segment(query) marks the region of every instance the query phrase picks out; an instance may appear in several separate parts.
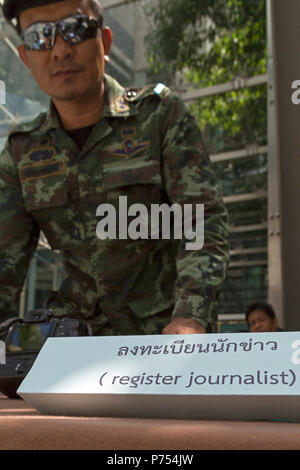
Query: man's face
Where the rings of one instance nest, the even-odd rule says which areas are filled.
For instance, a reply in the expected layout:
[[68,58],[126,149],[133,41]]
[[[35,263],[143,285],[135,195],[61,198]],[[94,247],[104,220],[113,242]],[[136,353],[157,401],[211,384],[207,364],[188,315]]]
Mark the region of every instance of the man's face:
[[271,319],[264,311],[260,310],[255,310],[253,311],[252,311],[248,318],[249,331],[252,332],[271,332],[276,330],[277,328],[277,320],[275,319]]
[[[109,28],[105,28],[96,38],[88,39],[74,46],[69,45],[58,32],[53,50],[35,51],[27,51],[23,45],[19,46],[19,54],[21,59],[30,70],[40,88],[54,100],[67,101],[92,96],[98,93],[101,88],[105,67],[105,60],[104,55],[108,55],[111,46],[112,38]],[[66,0],[60,2],[26,10],[20,14],[20,22],[22,31],[31,24],[38,22],[55,22],[68,16],[82,14],[96,18],[89,6],[88,0]]]

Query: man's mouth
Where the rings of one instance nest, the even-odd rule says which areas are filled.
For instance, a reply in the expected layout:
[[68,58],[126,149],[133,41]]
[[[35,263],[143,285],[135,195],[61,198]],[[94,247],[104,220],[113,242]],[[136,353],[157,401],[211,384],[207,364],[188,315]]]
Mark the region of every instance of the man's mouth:
[[62,78],[66,77],[70,77],[80,72],[79,70],[67,69],[62,69],[57,71],[52,75],[55,77],[62,77]]

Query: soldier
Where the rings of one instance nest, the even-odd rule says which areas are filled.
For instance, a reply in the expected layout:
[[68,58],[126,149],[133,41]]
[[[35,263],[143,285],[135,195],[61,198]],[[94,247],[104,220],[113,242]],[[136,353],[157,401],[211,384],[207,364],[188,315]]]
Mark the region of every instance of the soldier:
[[[105,72],[112,42],[112,31],[103,25],[100,6],[96,0],[4,0],[3,13],[8,20],[17,19],[17,28],[23,43],[18,49],[20,58],[31,72],[40,88],[51,97],[50,109],[29,123],[18,125],[10,134],[0,160],[0,312],[5,312],[21,290],[30,260],[36,248],[41,229],[52,248],[61,252],[68,276],[58,292],[51,293],[46,306],[56,315],[87,319],[91,324],[95,335],[206,333],[216,321],[218,293],[225,278],[228,263],[227,228],[227,213],[198,127],[182,101],[166,87],[160,84],[139,89],[125,89]],[[186,250],[186,239],[99,239],[96,235],[97,220],[96,213],[100,204],[109,203],[118,211],[119,196],[127,196],[128,206],[138,202],[149,208],[154,204],[205,204],[205,240],[202,250]]]

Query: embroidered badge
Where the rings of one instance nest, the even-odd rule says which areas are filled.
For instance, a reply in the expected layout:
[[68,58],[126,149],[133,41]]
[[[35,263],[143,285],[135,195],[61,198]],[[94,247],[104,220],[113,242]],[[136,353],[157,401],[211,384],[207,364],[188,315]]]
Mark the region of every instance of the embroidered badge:
[[160,83],[158,83],[154,89],[154,92],[158,95],[160,95],[166,88],[166,86],[164,84]]
[[145,141],[137,142],[133,139],[136,133],[136,128],[135,127],[131,128],[125,128],[121,130],[121,136],[123,137],[123,141],[122,148],[109,151],[112,155],[126,157],[131,157],[135,155],[144,150],[150,146],[150,141]]
[[55,148],[51,146],[51,141],[47,138],[43,138],[39,143],[39,145],[35,148],[30,151],[27,155],[28,159],[33,163],[44,163],[49,162],[53,160],[56,154],[56,152]]
[[170,91],[164,84],[158,83],[154,89],[154,93],[158,96],[160,96],[160,98],[164,99],[167,94],[168,96],[169,91]]
[[129,105],[126,102],[123,96],[119,96],[114,99],[114,107],[116,112],[119,113],[128,112],[130,109]]
[[26,166],[19,169],[19,173],[20,179],[22,183],[32,180],[45,178],[51,176],[55,176],[60,174],[64,174],[66,171],[66,165],[64,161],[60,161],[58,162],[54,162],[49,164],[45,164]]

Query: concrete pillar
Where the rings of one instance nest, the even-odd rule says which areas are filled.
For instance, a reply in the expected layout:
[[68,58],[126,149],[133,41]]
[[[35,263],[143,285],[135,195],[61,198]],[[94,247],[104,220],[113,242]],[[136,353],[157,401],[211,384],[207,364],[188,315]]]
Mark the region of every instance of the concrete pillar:
[[269,94],[268,107],[269,115],[268,119],[269,135],[269,189],[269,301],[273,304],[279,315],[282,325],[289,330],[300,330],[300,181],[300,104],[293,104],[292,96],[295,91],[292,87],[293,82],[300,79],[300,21],[300,0],[268,0],[268,31],[269,53]]

